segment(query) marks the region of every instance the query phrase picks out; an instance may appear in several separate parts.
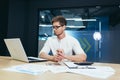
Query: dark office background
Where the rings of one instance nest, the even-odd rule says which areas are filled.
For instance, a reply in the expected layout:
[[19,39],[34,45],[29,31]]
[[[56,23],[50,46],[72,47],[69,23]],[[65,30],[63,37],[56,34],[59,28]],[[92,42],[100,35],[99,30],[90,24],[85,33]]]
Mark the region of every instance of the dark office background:
[[[9,54],[5,45],[3,41],[4,38],[12,38],[17,37],[21,38],[23,45],[26,51],[27,55],[31,56],[37,56],[38,54],[38,11],[39,9],[61,8],[83,7],[96,6],[105,6],[120,5],[120,0],[83,0],[42,0],[44,1],[40,0],[0,0],[0,55],[9,55]],[[103,62],[109,62],[120,63],[120,58],[119,60],[120,52],[120,36],[119,38],[120,30],[120,20],[118,19],[119,24],[114,26],[110,27],[110,31],[103,35],[109,35],[105,37],[107,38],[106,39],[103,43],[102,41],[102,52],[104,53],[100,61]]]

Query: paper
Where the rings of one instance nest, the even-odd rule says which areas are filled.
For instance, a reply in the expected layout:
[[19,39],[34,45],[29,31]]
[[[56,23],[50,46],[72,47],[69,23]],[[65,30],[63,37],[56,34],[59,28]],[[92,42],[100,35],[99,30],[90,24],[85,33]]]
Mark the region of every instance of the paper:
[[25,65],[11,66],[13,67],[2,69],[4,70],[13,71],[17,72],[30,74],[35,75],[41,74],[47,71],[50,71],[54,73],[67,72],[68,70],[69,69],[65,66],[61,66],[51,65],[44,65],[30,64],[23,64]]
[[[2,69],[4,70],[13,71],[17,72],[30,74],[35,75],[41,74],[47,71],[50,71],[54,73],[68,72],[80,74],[86,75],[92,77],[98,78],[105,79],[109,77],[115,73],[115,70],[112,68],[108,66],[77,66],[77,68],[71,69],[66,66],[58,65],[45,65],[31,64],[23,64],[25,65],[21,65],[13,66],[8,68]],[[72,66],[74,66],[73,64]],[[70,64],[71,66],[71,63]]]
[[28,64],[24,64],[24,65],[13,66],[9,68],[5,68],[4,70],[13,71],[17,72],[30,74],[35,75],[37,75],[45,72],[46,70],[47,72],[47,67],[46,69],[44,65]]
[[50,66],[48,67],[51,72],[55,73],[68,72],[70,70],[65,66]]
[[74,62],[62,62],[69,68],[77,68],[79,66],[75,64],[74,63]]
[[93,77],[105,79],[109,77],[115,73],[115,70],[112,68],[108,66],[90,66],[86,65],[88,66],[83,66],[82,64],[82,66],[74,64],[74,62],[64,62],[65,65],[69,68],[70,68],[68,72],[74,73],[81,74]]
[[68,71],[70,72],[80,74],[81,74],[93,77],[105,79],[109,77],[115,73],[114,69],[110,68],[112,67],[103,66],[89,66],[87,67],[92,67],[93,68],[94,67],[96,69],[92,69],[84,68],[82,69],[81,67],[85,67],[86,66],[81,66],[80,68],[76,69],[72,69]]

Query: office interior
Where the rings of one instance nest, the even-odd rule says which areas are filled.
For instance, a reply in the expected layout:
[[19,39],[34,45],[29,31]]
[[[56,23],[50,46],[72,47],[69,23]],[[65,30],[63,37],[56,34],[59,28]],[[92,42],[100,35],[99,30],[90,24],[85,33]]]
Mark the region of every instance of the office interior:
[[[81,45],[85,51],[88,56],[88,61],[98,62],[119,63],[120,63],[120,58],[119,60],[120,54],[120,36],[119,38],[120,30],[120,1],[118,0],[91,0],[93,1],[87,0],[59,0],[46,0],[48,1],[42,0],[1,0],[0,3],[0,11],[1,9],[0,16],[0,55],[3,56],[8,56],[10,55],[7,49],[3,40],[5,38],[20,38],[23,44],[25,50],[28,56],[38,56],[39,48],[40,47],[41,48],[47,38],[53,35],[52,30],[50,27],[41,27],[41,24],[48,25],[50,25],[50,19],[54,16],[60,15],[62,14],[67,18],[81,18],[79,22],[77,21],[71,22],[74,20],[68,20],[69,24],[75,24],[70,27],[72,25],[68,25],[67,32],[77,38],[81,44]],[[101,33],[101,39],[99,40],[94,40],[93,35],[96,31]],[[46,20],[45,22],[42,18],[43,15],[47,17],[46,19],[44,18]],[[43,43],[39,43],[40,40]],[[81,21],[84,20],[89,20],[87,21]],[[81,25],[79,27],[78,23],[79,24]],[[93,21],[89,21],[90,20],[94,20]]]

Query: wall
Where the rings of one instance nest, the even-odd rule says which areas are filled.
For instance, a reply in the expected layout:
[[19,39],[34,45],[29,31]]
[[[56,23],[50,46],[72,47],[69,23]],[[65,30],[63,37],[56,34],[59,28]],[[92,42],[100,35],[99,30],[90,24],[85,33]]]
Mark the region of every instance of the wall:
[[[120,32],[120,24],[119,24],[113,27],[111,27],[109,31],[104,31],[102,32],[103,36],[102,45],[102,51],[101,49],[102,56],[100,60],[102,62],[111,62],[114,63],[112,62],[116,63],[120,63],[120,58],[119,60],[120,53],[119,55],[120,49],[120,36],[119,38],[120,34],[119,36]],[[120,21],[118,22],[120,23]]]
[[8,0],[0,0],[0,55],[7,55],[5,54],[4,53],[6,49],[6,47],[3,40],[6,36],[7,34],[8,20],[8,4],[9,4]]
[[[30,17],[34,16],[35,15],[30,15],[33,13],[29,11],[32,9],[29,4],[29,1],[25,0],[27,1],[23,0],[10,0],[9,7],[9,17],[8,22],[9,20],[8,25],[8,32],[7,37],[10,38],[20,38],[22,42],[26,52],[28,56],[37,56],[37,52],[35,55],[36,49],[37,51],[37,46],[33,46],[36,45],[35,42],[37,43],[37,41],[33,39],[38,37],[31,37],[35,35],[33,34],[38,34],[30,31],[30,30],[34,30],[35,29],[31,29],[35,26],[31,26],[30,23],[34,23],[32,20],[32,22],[28,19],[35,20]],[[37,20],[36,21],[37,23]]]

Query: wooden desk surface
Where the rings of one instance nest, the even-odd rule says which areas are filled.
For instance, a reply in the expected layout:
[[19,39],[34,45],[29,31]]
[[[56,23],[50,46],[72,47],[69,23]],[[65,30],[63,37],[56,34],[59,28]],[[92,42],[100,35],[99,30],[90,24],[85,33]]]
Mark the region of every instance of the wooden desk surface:
[[[104,79],[90,77],[85,75],[80,74],[68,73],[57,73],[57,74],[50,72],[46,72],[42,74],[38,75],[34,75],[22,73],[15,72],[2,70],[3,68],[7,68],[15,65],[26,64],[30,64],[28,63],[27,63],[19,61],[13,60],[9,57],[6,57],[0,56],[0,80],[102,80]],[[105,66],[109,66],[116,70],[115,74],[106,79],[103,80],[120,80],[120,64],[116,64],[104,63],[95,63],[92,65]],[[34,63],[37,64],[44,64],[47,62],[37,62],[39,63]]]

